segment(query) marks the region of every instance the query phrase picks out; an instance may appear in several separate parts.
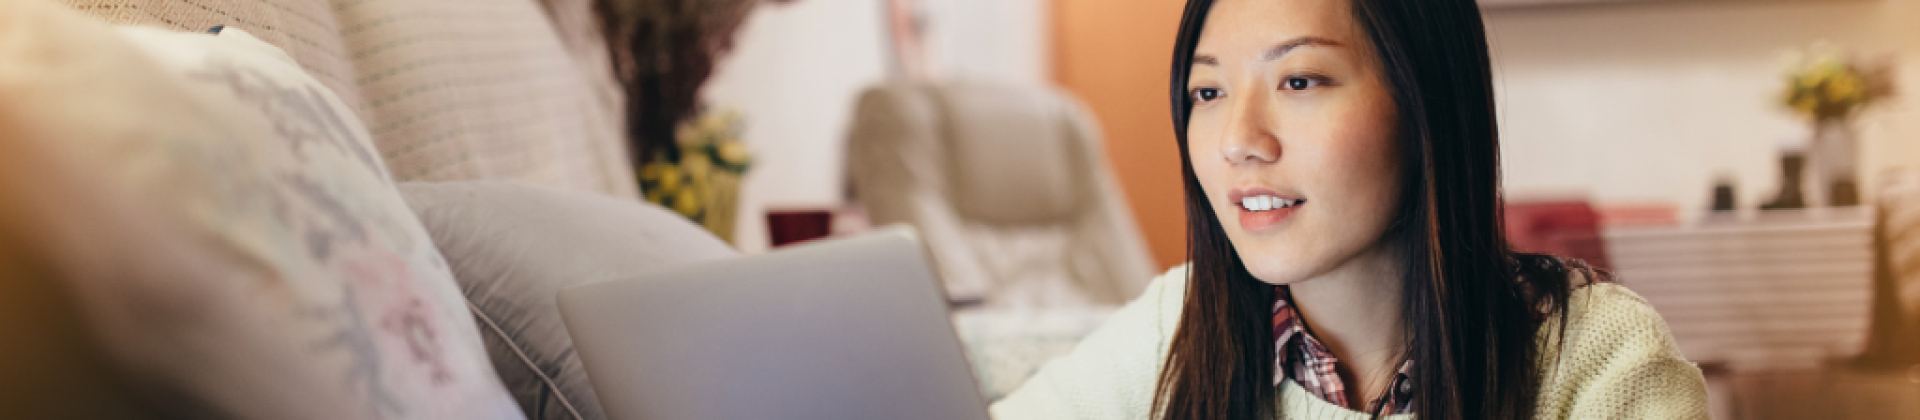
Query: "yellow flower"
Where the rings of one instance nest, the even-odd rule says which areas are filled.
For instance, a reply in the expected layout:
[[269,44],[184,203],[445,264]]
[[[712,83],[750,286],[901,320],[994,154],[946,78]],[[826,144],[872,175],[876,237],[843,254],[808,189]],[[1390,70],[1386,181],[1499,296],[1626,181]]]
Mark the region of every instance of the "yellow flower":
[[658,181],[669,168],[669,164],[658,162],[651,162],[642,166],[640,175],[642,180],[647,181]]
[[696,150],[691,150],[683,156],[681,164],[690,180],[695,184],[704,183],[713,166],[711,160],[706,153]]
[[1812,117],[1816,117],[1815,113],[1819,102],[1811,96],[1802,96],[1792,101],[1790,105],[1794,110],[1802,114]]
[[1819,75],[1823,79],[1830,78],[1847,71],[1847,65],[1840,57],[1828,55],[1815,62],[1813,68],[1815,73]]
[[736,141],[722,142],[717,147],[717,154],[720,160],[725,164],[737,166],[744,165],[749,157],[749,151],[744,143]]
[[1859,101],[1864,93],[1864,87],[1859,77],[1850,73],[1842,73],[1834,76],[1824,87],[1824,94],[1832,103],[1850,104]]
[[682,174],[676,166],[672,164],[663,164],[666,168],[659,178],[657,184],[659,188],[668,192],[680,190]]
[[699,215],[703,208],[703,204],[699,200],[698,194],[694,189],[688,188],[679,191],[674,197],[674,202],[673,206],[674,210],[688,217],[694,217]]
[[1803,72],[1794,75],[1790,78],[1791,82],[1790,91],[1804,91],[1818,87],[1818,82],[1812,72]]
[[645,192],[645,196],[647,201],[655,204],[659,204],[663,205],[666,198],[666,192],[658,188],[650,189]]
[[[697,121],[697,130],[702,134],[709,138],[725,136],[730,129],[731,121],[727,116],[717,112],[708,112],[702,114]],[[703,145],[711,140],[701,142]]]

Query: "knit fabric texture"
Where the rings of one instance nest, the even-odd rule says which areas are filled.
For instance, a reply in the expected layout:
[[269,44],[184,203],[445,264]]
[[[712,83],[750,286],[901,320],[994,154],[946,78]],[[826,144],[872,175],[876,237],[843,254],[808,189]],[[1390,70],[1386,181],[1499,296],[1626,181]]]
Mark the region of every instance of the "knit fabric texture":
[[[1682,357],[1662,319],[1641,297],[1617,283],[1596,283],[1576,289],[1569,300],[1566,329],[1551,321],[1536,335],[1544,344],[1537,362],[1544,379],[1534,419],[1628,418],[1707,419],[1705,384],[1699,369]],[[1147,290],[1083,340],[1071,353],[1049,363],[1012,394],[992,405],[995,419],[1147,419],[1156,383],[1178,321],[1188,278],[1184,267],[1177,267],[1154,280]],[[1276,388],[1276,419],[1367,419],[1368,414],[1330,404],[1315,397],[1290,380]],[[1412,415],[1394,415],[1387,419],[1409,419]]]
[[244,30],[281,49],[364,120],[386,167],[398,181],[503,180],[627,197],[638,196],[625,138],[624,103],[589,0],[58,0],[78,10],[112,23],[147,25],[197,33],[217,25]]

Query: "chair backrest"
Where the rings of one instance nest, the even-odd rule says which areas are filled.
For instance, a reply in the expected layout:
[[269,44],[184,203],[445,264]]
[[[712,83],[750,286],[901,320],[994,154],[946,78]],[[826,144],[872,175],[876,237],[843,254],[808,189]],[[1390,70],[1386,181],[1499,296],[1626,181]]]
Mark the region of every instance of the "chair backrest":
[[1151,261],[1129,210],[1105,160],[1097,130],[1080,104],[1050,88],[973,82],[945,84],[894,82],[869,89],[860,100],[850,134],[848,164],[855,194],[876,224],[907,223],[921,228],[951,295],[962,298],[983,298],[988,306],[1042,306],[1120,303],[1138,293],[1152,274]]

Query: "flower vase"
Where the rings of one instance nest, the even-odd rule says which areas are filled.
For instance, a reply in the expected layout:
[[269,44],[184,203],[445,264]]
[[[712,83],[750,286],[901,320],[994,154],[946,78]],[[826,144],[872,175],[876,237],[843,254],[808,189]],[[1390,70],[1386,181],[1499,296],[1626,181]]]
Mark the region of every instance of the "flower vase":
[[714,171],[709,175],[708,182],[709,189],[705,197],[705,211],[700,221],[705,228],[720,238],[730,243],[734,242],[734,229],[736,224],[741,174],[724,171]]
[[1805,191],[1809,193],[1809,203],[1818,203],[1836,207],[1859,205],[1857,186],[1858,158],[1857,141],[1851,126],[1842,118],[1816,120],[1808,151]]

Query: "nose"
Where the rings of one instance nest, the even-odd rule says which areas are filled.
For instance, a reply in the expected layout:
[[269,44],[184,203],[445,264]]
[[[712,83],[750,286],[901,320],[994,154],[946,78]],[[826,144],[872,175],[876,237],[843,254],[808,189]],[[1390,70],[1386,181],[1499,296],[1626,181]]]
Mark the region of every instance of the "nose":
[[1226,137],[1221,150],[1223,159],[1230,164],[1263,163],[1273,163],[1279,158],[1281,151],[1280,143],[1275,129],[1273,120],[1269,115],[1267,102],[1256,95],[1244,95],[1233,102],[1233,112],[1228,116],[1227,127],[1223,133]]

